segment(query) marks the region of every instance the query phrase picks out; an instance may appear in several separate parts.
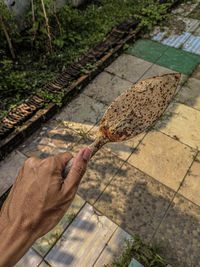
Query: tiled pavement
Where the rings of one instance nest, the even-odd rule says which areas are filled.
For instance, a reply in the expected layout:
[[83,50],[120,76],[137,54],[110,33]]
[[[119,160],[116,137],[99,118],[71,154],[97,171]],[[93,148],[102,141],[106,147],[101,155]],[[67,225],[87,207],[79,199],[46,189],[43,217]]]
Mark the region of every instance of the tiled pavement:
[[[188,49],[192,36],[200,36],[200,29],[199,22],[192,19],[180,17],[180,10],[184,10],[183,17],[188,15],[196,5],[181,6],[173,13],[179,16],[173,18],[176,23],[169,23],[163,34],[158,27],[151,34],[153,40],[139,40],[90,83],[79,96],[74,99],[58,114],[1,163],[0,168],[0,194],[1,196],[14,181],[18,169],[23,163],[27,157],[34,156],[43,157],[68,150],[76,153],[80,148],[94,140],[98,124],[104,112],[111,102],[126,89],[138,80],[164,73],[175,71],[181,72],[182,76],[181,82],[175,97],[164,114],[151,129],[131,140],[117,144],[108,144],[98,152],[89,165],[73,204],[59,224],[49,233],[37,241],[17,266],[101,266],[111,263],[120,253],[124,244],[124,239],[138,233],[146,243],[162,243],[163,248],[162,255],[168,259],[170,264],[178,266],[196,267],[200,266],[200,141],[200,54],[197,46],[193,49]],[[178,30],[174,25],[178,25]]]

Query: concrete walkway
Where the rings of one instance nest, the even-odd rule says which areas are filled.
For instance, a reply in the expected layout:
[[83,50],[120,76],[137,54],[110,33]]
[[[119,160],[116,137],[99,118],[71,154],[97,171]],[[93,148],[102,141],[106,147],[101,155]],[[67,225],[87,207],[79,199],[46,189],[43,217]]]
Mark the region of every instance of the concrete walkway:
[[112,101],[126,89],[139,80],[161,74],[176,71],[181,72],[181,82],[175,97],[164,114],[151,129],[131,140],[123,143],[107,145],[99,151],[91,161],[79,189],[76,197],[70,209],[58,225],[49,233],[36,242],[33,247],[16,266],[85,266],[101,266],[111,263],[120,254],[125,239],[135,234],[140,234],[144,242],[157,243],[162,242],[163,249],[162,254],[173,265],[179,266],[196,267],[200,266],[200,140],[200,48],[198,41],[200,37],[200,25],[199,21],[186,17],[195,6],[188,6],[181,17],[174,15],[172,24],[168,23],[169,28],[165,27],[163,33],[157,26],[152,32],[148,40],[139,40],[98,76],[75,98],[58,114],[40,130],[38,131],[0,164],[0,185],[1,195],[12,184],[17,172],[28,156],[44,157],[68,150],[75,153],[81,148],[93,141],[97,132],[99,122],[103,114]]

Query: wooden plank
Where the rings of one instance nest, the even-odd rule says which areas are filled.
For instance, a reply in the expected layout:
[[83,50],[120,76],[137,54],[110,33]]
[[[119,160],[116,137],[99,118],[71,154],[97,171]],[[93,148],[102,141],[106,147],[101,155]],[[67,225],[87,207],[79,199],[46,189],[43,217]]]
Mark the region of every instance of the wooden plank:
[[101,252],[112,235],[117,228],[117,227],[114,223],[104,216],[98,215],[93,209],[91,205],[87,204],[85,206],[66,231],[64,233],[60,240],[56,244],[52,250],[48,253],[45,259],[49,264],[55,267],[57,266],[62,267],[70,265],[71,266],[75,266],[88,267],[93,265]]
[[126,246],[126,242],[124,242],[132,237],[129,234],[119,227],[118,227],[116,231],[108,243],[105,247],[103,251],[98,259],[95,264],[94,267],[101,267],[105,265],[111,266],[111,265],[122,253]]
[[42,261],[42,257],[41,257],[32,249],[30,249],[21,259],[15,266],[16,267],[35,267],[39,265]]

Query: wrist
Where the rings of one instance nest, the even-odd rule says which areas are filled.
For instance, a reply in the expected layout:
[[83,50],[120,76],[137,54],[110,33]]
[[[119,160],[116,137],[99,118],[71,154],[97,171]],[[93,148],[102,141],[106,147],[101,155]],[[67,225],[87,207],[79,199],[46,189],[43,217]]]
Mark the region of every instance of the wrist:
[[12,266],[17,263],[20,259],[32,245],[35,241],[34,237],[30,235],[26,229],[22,229],[24,228],[16,222],[12,224],[8,223],[7,226],[3,225],[4,229],[1,229],[0,235],[2,242],[1,240],[0,247],[0,256],[1,254],[0,263],[0,267],[7,266]]

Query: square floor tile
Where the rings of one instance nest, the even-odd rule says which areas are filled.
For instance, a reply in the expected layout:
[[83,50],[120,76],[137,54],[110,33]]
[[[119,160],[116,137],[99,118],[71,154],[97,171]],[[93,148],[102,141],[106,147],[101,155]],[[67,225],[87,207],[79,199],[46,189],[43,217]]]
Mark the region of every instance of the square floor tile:
[[79,142],[82,137],[80,134],[80,132],[76,132],[69,128],[64,125],[62,125],[51,129],[41,134],[42,131],[37,134],[38,135],[32,136],[21,145],[19,149],[23,153],[27,156],[29,157],[33,156],[41,158],[43,158],[67,151],[71,151],[71,147]]
[[90,203],[93,204],[98,198],[102,193],[113,177],[122,165],[123,161],[113,154],[105,149],[100,149],[97,153],[90,161],[86,172],[83,178],[79,187],[78,192],[82,198],[86,200]]
[[106,72],[103,72],[97,76],[84,90],[84,94],[93,98],[108,105],[109,105],[122,93],[127,89],[133,85],[132,83],[120,78],[119,77],[112,74],[110,74]]
[[189,145],[195,149],[199,149],[200,147],[200,111],[194,109],[185,105],[177,103],[171,103],[161,119],[156,123],[155,128],[166,134],[179,140],[185,144]]
[[182,103],[186,105],[197,109],[200,110],[200,80],[194,78],[190,78],[187,83],[187,84],[184,85],[178,93],[175,98],[175,101]]
[[143,133],[142,133],[129,140],[121,142],[114,142],[108,143],[103,147],[106,149],[115,154],[120,158],[125,161],[126,161],[131,154],[133,152],[136,150],[138,145],[144,137],[146,133],[147,132]]
[[151,67],[152,63],[149,62],[141,59],[140,58],[125,54],[123,54],[117,58],[106,70],[111,73],[115,74],[121,78],[123,78],[133,83],[137,82],[144,73]]
[[21,259],[15,266],[16,267],[27,267],[31,266],[35,267],[39,265],[42,261],[42,257],[39,256],[33,249],[29,249],[29,250]]
[[130,234],[140,234],[145,241],[149,241],[152,237],[153,233],[158,226],[173,197],[175,192],[150,177],[127,163],[125,163],[122,168],[117,174],[101,196],[99,200],[95,203],[95,207],[100,211]]
[[194,203],[200,206],[200,152],[197,157],[195,159],[184,181],[180,188],[179,193]]
[[187,146],[159,132],[153,131],[148,133],[138,147],[137,153],[133,153],[129,159],[128,162],[142,171],[153,177],[160,182],[171,188],[176,191],[179,187],[186,173],[192,162],[193,158],[194,152]]
[[60,237],[69,224],[71,223],[74,218],[80,210],[84,204],[85,202],[82,198],[77,195],[76,194],[75,198],[69,208],[66,213],[60,221],[52,230],[42,237],[37,240],[33,246],[33,247],[41,256],[45,256],[47,253],[53,246]]
[[83,94],[82,94],[75,98],[62,110],[60,114],[56,115],[56,119],[61,121],[70,128],[78,132],[83,131],[85,132],[90,130],[101,118],[107,108],[107,106]]
[[200,56],[193,54],[183,50],[178,49],[171,47],[170,46],[162,56],[160,57],[156,63],[157,64],[173,70],[184,74],[189,76],[200,62]]
[[2,161],[0,163],[0,196],[2,196],[14,182],[16,178],[21,167],[23,167],[24,163],[27,159],[27,157],[20,152],[16,150],[10,154]]
[[112,266],[112,263],[118,259],[119,258],[126,247],[126,240],[128,240],[132,237],[129,234],[119,227],[118,227],[116,231],[111,238],[100,255],[100,256],[93,267]]
[[84,267],[93,266],[99,255],[105,246],[108,242],[110,238],[117,228],[117,227],[114,223],[104,216],[95,212],[95,210],[87,203],[75,219],[70,225],[56,244],[50,252],[45,258],[50,265],[55,266],[61,267],[68,266],[79,266]]
[[194,10],[198,4],[199,3],[195,3],[189,2],[187,3],[182,3],[179,5],[178,6],[178,7],[172,10],[172,13],[177,15],[181,14],[181,16],[186,16],[192,12],[192,10]]
[[200,63],[196,68],[191,77],[194,78],[199,79],[200,81]]
[[193,53],[199,55],[200,55],[200,36],[192,35],[191,35],[189,39],[185,42],[182,48],[182,49],[191,53]]
[[126,53],[143,59],[147,61],[153,62],[153,63],[157,61],[168,48],[167,46],[164,46],[156,42],[149,40],[138,40],[133,46],[128,49]]
[[153,243],[161,243],[162,247],[161,256],[167,259],[172,266],[181,266],[194,267],[199,266],[200,260],[200,255],[199,251],[200,247],[200,207],[192,203],[186,199],[179,195],[177,195],[173,201],[171,206],[168,211],[157,232],[153,241]]
[[37,266],[40,267],[52,267],[43,260],[41,264]]

